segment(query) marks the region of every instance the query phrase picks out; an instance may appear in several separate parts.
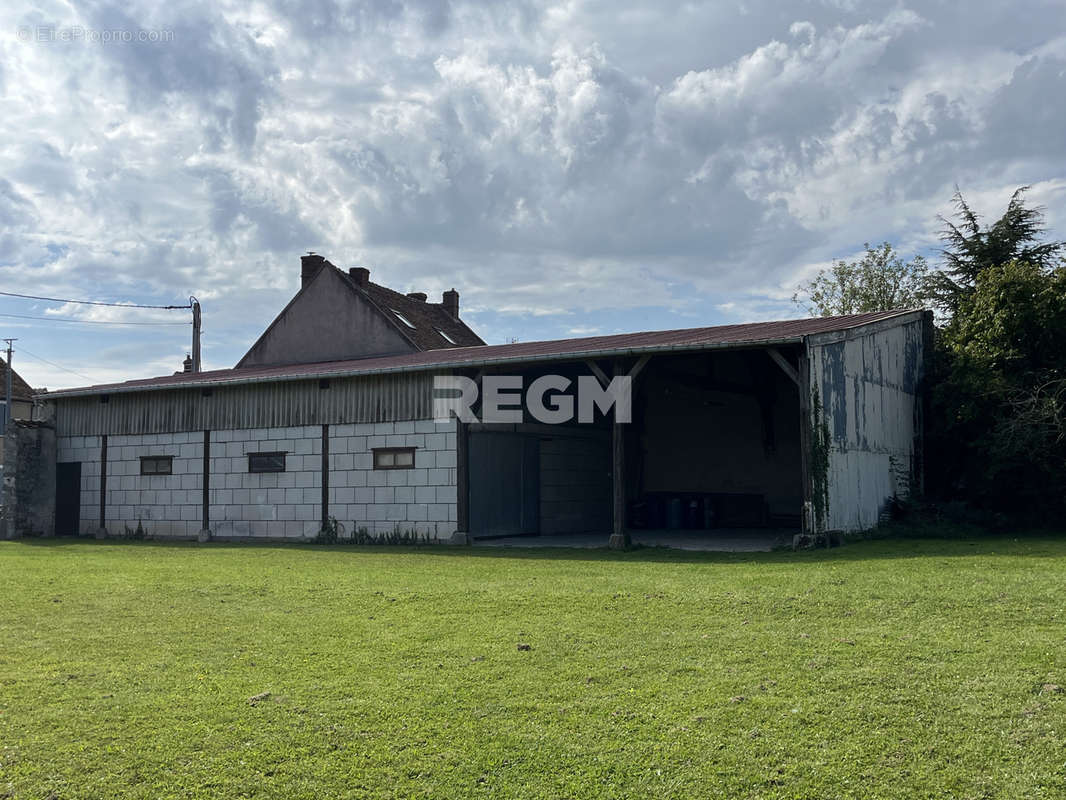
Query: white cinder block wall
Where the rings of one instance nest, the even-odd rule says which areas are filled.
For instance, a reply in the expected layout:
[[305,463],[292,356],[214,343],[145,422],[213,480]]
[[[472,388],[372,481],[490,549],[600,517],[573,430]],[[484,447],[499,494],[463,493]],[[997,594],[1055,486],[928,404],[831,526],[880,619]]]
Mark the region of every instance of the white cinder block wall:
[[[108,531],[113,535],[123,534],[126,528],[135,531],[139,523],[146,534],[158,536],[194,537],[201,528],[202,504],[202,432],[187,433],[135,435],[113,435],[108,437],[107,466],[107,497],[106,520]],[[141,456],[169,456],[173,458],[171,475],[141,475]],[[97,505],[93,530],[97,528],[99,514]],[[99,476],[99,463],[95,472]]]
[[[454,421],[444,424],[428,420],[387,423],[330,425],[329,456],[330,470],[329,513],[345,526],[347,536],[363,526],[371,533],[391,532],[397,528],[446,539],[456,531],[457,509],[456,427]],[[415,447],[415,469],[374,470],[372,450],[379,447]]]
[[[361,528],[378,534],[400,529],[447,540],[457,528],[456,424],[426,420],[389,423],[339,424],[329,426],[329,514],[343,524],[346,536]],[[211,431],[210,440],[209,508],[211,533],[218,538],[302,539],[315,536],[321,527],[322,473],[322,427],[316,426]],[[112,536],[141,525],[149,536],[195,538],[201,527],[202,505],[203,432],[109,436],[106,526]],[[58,461],[82,463],[80,532],[93,535],[99,524],[101,438],[94,436],[59,437]],[[372,450],[377,447],[416,447],[414,469],[374,470]],[[248,453],[286,452],[286,471],[276,473],[248,473]],[[140,476],[141,456],[173,456],[172,476]]]
[[[297,539],[315,535],[321,527],[321,426],[300,426],[296,427],[212,431],[211,436],[211,473],[209,481],[210,527],[212,534],[221,538],[245,538],[252,537]],[[248,454],[259,452],[286,452],[286,471],[277,473],[248,473]]]

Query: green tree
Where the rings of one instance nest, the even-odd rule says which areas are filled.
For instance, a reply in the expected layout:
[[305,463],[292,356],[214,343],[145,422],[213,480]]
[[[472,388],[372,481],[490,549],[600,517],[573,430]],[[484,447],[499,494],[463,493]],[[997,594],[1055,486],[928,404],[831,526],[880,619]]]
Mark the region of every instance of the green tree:
[[977,273],[970,289],[960,298],[954,315],[938,336],[930,436],[933,488],[942,495],[968,499],[976,505],[1009,511],[1038,510],[1049,513],[1066,511],[1066,267],[1050,268],[1014,259],[1004,264],[987,266]]
[[1023,262],[1046,270],[1056,262],[1066,243],[1060,241],[1040,242],[1045,232],[1043,207],[1025,207],[1024,194],[1031,187],[1023,186],[1014,192],[1003,215],[990,226],[982,227],[979,217],[970,207],[957,187],[953,200],[956,222],[939,216],[942,225],[942,269],[929,275],[925,293],[945,314],[952,315],[958,310],[960,302],[974,291],[978,278],[983,270],[1013,261]]
[[922,305],[928,272],[927,264],[921,256],[916,256],[906,263],[887,241],[875,248],[865,243],[865,253],[861,259],[850,262],[838,260],[811,280],[800,286],[792,300],[798,304],[807,304],[810,314],[820,316],[829,316],[917,307]]

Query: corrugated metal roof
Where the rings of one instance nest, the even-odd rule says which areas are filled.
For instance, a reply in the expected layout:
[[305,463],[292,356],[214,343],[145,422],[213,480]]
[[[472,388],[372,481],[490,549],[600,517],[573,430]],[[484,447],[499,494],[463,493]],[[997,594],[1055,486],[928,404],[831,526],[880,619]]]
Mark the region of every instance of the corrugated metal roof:
[[354,360],[265,367],[251,367],[211,371],[192,374],[187,373],[50,392],[46,396],[51,399],[71,396],[224,384],[233,384],[411,371],[482,366],[496,364],[592,358],[671,351],[798,343],[806,336],[845,330],[911,312],[889,311],[840,316],[598,336],[548,341],[462,347]]

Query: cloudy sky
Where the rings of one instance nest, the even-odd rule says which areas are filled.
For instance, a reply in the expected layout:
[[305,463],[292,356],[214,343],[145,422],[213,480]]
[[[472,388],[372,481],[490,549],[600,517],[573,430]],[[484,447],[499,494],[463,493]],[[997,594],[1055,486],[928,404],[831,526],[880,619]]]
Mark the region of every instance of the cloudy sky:
[[[465,316],[490,343],[797,316],[792,287],[832,258],[852,256],[867,242],[891,241],[907,254],[935,249],[938,213],[948,213],[955,184],[982,213],[1000,212],[1014,187],[1029,183],[1055,234],[1066,235],[1066,3],[1052,2],[719,1],[439,2],[297,0],[6,4],[0,50],[0,291],[49,296],[171,305],[196,294],[204,306],[204,368],[231,367],[298,287],[300,254],[314,249],[341,267],[370,266],[373,279],[403,291],[460,289]],[[183,313],[81,306],[0,297],[1,335],[17,337],[15,367],[31,384],[51,388],[173,372],[188,349],[189,326],[88,324],[105,321],[186,323]]]

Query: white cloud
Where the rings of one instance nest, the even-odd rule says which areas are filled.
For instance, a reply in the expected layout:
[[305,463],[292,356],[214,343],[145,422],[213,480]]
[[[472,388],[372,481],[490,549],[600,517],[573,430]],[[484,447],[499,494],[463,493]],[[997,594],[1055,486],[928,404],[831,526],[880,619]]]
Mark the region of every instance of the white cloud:
[[[464,307],[489,338],[540,339],[593,331],[788,316],[792,284],[815,267],[887,238],[905,251],[936,247],[936,212],[946,212],[955,183],[992,215],[1018,184],[1036,183],[1033,199],[1047,204],[1052,225],[1066,222],[1064,112],[1056,98],[1066,72],[1066,10],[1051,4],[901,7],[893,0],[839,3],[749,1],[741,12],[724,4],[569,2],[231,2],[218,4],[60,3],[8,9],[14,24],[172,29],[171,44],[41,44],[0,36],[0,280],[15,291],[61,297],[179,301],[195,293],[205,306],[205,359],[210,366],[229,366],[297,288],[298,255],[312,248],[342,266],[369,264],[376,278],[405,290],[461,289]],[[100,378],[177,369],[187,346],[183,332],[80,331],[27,324],[17,330],[31,350]],[[31,382],[69,385],[82,379],[34,365]],[[9,313],[28,310],[5,300]]]

